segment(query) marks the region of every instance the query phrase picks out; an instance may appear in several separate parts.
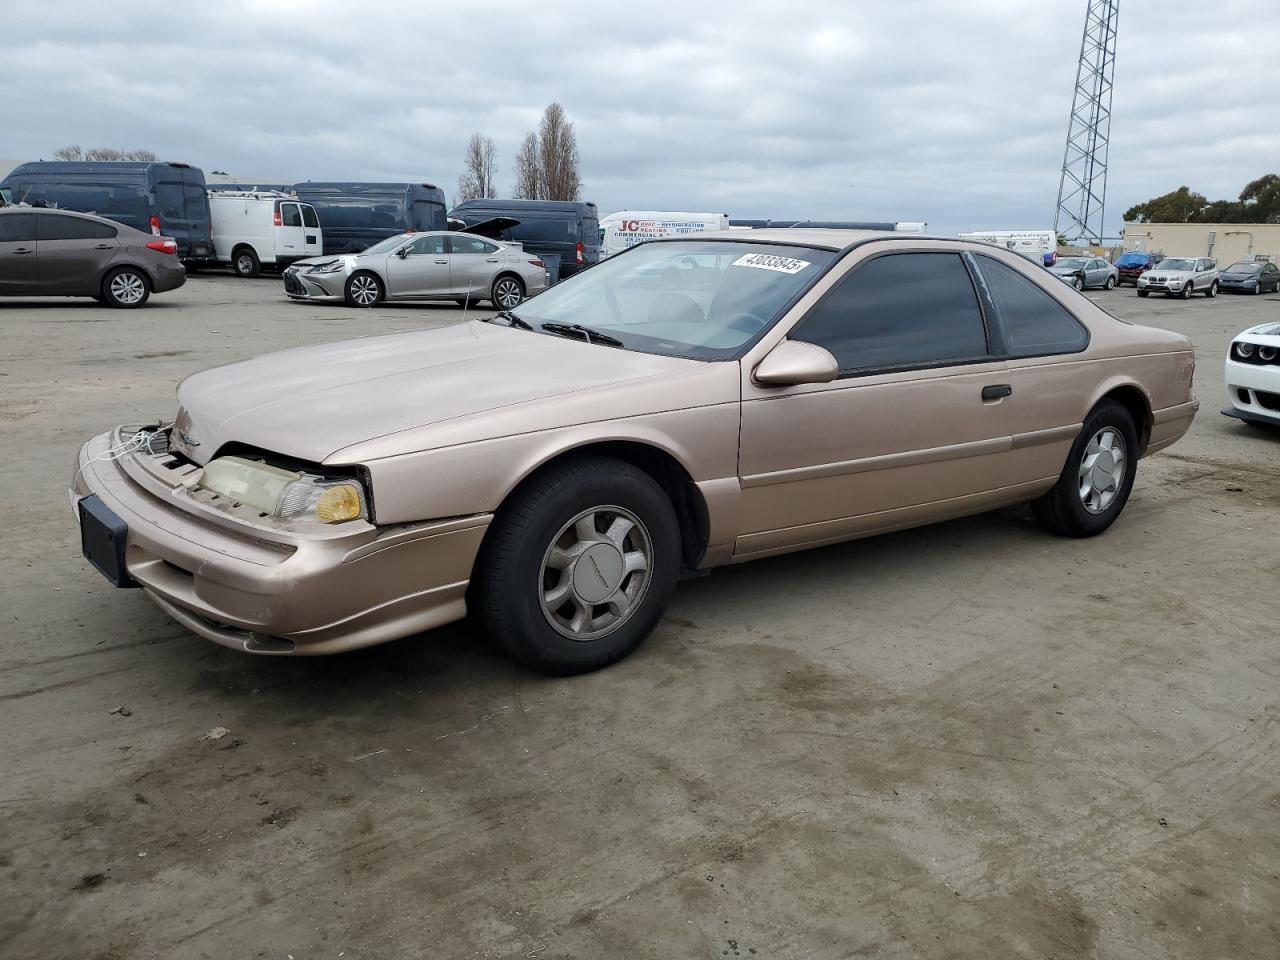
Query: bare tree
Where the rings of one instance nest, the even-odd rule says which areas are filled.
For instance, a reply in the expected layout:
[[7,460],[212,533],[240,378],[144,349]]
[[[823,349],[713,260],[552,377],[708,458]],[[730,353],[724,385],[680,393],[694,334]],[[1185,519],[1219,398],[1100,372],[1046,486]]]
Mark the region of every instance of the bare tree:
[[539,143],[537,135],[531,131],[524,139],[516,155],[516,179],[513,189],[513,197],[525,199],[542,199],[542,184]]
[[497,193],[495,184],[496,168],[496,154],[493,140],[477,132],[472,135],[467,147],[465,159],[465,171],[458,181],[458,193],[461,200],[496,198]]
[[151,151],[142,149],[122,150],[116,148],[100,147],[82,151],[80,145],[68,145],[57,150],[54,154],[56,160],[71,161],[85,160],[92,161],[118,161],[122,160],[143,161],[156,161],[156,155]]
[[579,173],[579,157],[574,126],[567,118],[561,104],[553,102],[545,110],[541,120],[538,138],[544,200],[579,200],[581,193],[581,181]]
[[579,171],[579,155],[574,128],[560,104],[552,103],[546,108],[540,122],[538,131],[529,133],[523,141],[516,158],[516,183],[513,194],[519,198],[555,200],[576,200],[580,198],[582,186]]

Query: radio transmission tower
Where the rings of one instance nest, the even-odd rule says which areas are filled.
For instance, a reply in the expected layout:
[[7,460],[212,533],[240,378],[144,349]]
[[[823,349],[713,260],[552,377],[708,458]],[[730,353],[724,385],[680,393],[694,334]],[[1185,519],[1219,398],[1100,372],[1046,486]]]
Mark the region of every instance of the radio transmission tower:
[[1086,16],[1060,182],[1054,228],[1071,240],[1082,240],[1091,245],[1100,245],[1103,230],[1118,9],[1119,0],[1089,0]]

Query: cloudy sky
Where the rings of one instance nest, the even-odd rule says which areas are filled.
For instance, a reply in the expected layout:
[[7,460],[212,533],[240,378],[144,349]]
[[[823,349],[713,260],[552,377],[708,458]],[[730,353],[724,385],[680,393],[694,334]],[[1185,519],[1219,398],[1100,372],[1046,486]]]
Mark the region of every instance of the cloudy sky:
[[[928,221],[934,232],[1051,226],[1086,0],[883,0],[574,2],[249,2],[212,4],[7,0],[0,84],[8,93],[0,126],[0,159],[46,158],[65,143],[150,148],[163,158],[261,179],[429,180],[453,196],[468,135],[482,131],[497,142],[503,191],[510,191],[515,148],[549,101],[561,101],[577,128],[586,196],[606,213],[622,208],[725,211],[734,216]],[[1280,20],[1263,0],[1138,4],[1121,4],[1108,201],[1108,231],[1118,232],[1124,208],[1185,183],[1213,198],[1234,197],[1246,180],[1280,169]]]

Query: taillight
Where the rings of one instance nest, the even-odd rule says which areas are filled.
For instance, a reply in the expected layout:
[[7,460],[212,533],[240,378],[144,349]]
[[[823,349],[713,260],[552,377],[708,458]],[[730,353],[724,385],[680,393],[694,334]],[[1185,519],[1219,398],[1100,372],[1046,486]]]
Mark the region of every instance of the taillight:
[[281,211],[278,207],[274,212],[273,222],[275,227],[280,227],[283,225],[282,220],[282,215]]
[[580,265],[584,263],[584,251],[583,244],[580,242],[576,244],[576,263]]
[[176,254],[177,250],[177,245],[175,240],[170,238],[150,241],[146,244],[147,248],[162,253],[172,255]]
[[545,264],[542,260],[538,259],[530,259],[528,262],[533,266],[541,268],[545,268]]
[[160,222],[158,216],[152,215],[150,218],[150,228],[153,235],[159,236],[161,232]]

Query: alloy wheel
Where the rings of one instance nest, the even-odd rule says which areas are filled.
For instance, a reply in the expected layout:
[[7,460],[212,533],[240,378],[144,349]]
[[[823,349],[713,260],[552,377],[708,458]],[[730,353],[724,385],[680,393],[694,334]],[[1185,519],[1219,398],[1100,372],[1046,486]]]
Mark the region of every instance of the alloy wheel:
[[643,522],[629,510],[618,506],[596,506],[580,513],[561,528],[544,554],[538,585],[543,613],[548,623],[560,634],[574,641],[590,641],[605,636],[622,626],[639,607],[650,584],[653,561],[652,540]]
[[1108,426],[1098,431],[1086,447],[1080,462],[1078,477],[1078,492],[1084,508],[1091,514],[1100,514],[1106,511],[1115,499],[1123,484],[1128,460],[1124,438],[1117,428]]
[[379,297],[378,282],[366,274],[355,278],[351,283],[351,294],[356,303],[361,306],[368,307],[374,305]]
[[145,283],[139,275],[131,272],[123,272],[113,277],[110,283],[110,291],[113,297],[118,301],[125,304],[135,304],[141,301],[145,294]]
[[243,275],[247,275],[253,272],[253,258],[246,254],[242,254],[237,261],[237,270]]
[[519,284],[513,279],[506,277],[498,280],[494,287],[495,300],[502,309],[510,309],[518,305],[524,297]]

